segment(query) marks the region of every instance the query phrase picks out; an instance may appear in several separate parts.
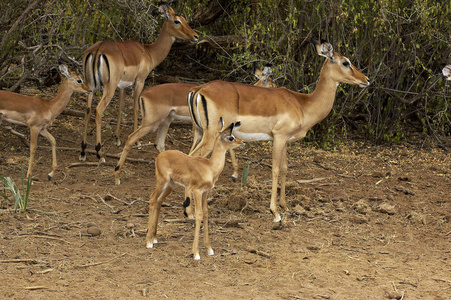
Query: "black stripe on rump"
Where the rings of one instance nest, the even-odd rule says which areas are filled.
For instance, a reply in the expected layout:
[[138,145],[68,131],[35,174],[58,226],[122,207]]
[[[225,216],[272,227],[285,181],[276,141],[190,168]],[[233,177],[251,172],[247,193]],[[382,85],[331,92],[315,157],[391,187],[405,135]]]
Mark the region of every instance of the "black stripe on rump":
[[207,129],[209,125],[209,121],[207,109],[207,102],[205,97],[201,93],[201,99],[204,110],[205,117],[206,119]]

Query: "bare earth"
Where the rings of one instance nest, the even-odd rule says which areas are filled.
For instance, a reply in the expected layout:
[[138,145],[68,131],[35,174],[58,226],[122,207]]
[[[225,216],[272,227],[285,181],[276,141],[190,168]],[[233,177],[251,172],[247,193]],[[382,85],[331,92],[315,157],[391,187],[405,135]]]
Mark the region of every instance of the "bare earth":
[[[114,186],[113,169],[118,159],[107,156],[107,165],[77,165],[82,129],[82,119],[71,116],[59,116],[50,131],[57,139],[58,147],[70,148],[58,151],[59,169],[52,182],[47,181],[47,174],[50,170],[51,152],[49,148],[38,148],[29,207],[27,214],[12,211],[12,199],[0,200],[0,296],[7,299],[261,299],[451,299],[451,155],[438,148],[426,148],[406,143],[396,146],[375,146],[355,140],[347,140],[335,151],[325,151],[295,143],[289,145],[289,168],[287,190],[288,212],[283,213],[283,226],[274,228],[269,207],[271,176],[271,143],[253,143],[238,151],[239,162],[250,164],[250,176],[244,187],[230,179],[232,165],[228,162],[209,200],[211,237],[215,255],[209,257],[202,245],[200,261],[194,261],[191,252],[195,223],[184,218],[182,209],[183,191],[179,189],[167,198],[162,209],[158,232],[159,240],[154,249],[146,249],[144,242],[148,218],[148,199],[154,185],[154,167],[152,163],[126,162],[121,186]],[[19,139],[0,128],[0,176],[10,176],[20,185],[20,163],[27,164],[28,150]],[[178,149],[188,153],[191,142],[190,126],[177,125],[170,130],[166,149]],[[129,157],[153,161],[157,154],[156,148],[150,146],[132,150]],[[114,146],[110,127],[104,133],[106,152],[117,155],[122,148]],[[69,108],[84,110],[85,98],[77,96]],[[99,236],[88,236],[86,228],[94,223],[102,231]],[[122,142],[131,131],[132,126],[123,126]],[[113,104],[104,118],[106,124],[113,114]],[[89,149],[94,150],[94,134],[89,137]],[[46,140],[40,136],[39,145],[48,147]],[[154,133],[142,142],[154,142]],[[93,154],[88,156],[89,162],[97,162]]]

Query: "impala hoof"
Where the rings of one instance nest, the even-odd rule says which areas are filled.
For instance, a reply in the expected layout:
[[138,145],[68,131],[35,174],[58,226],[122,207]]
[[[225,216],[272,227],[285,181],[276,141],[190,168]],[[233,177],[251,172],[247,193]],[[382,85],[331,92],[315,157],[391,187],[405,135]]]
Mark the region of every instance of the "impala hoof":
[[198,254],[194,255],[194,260],[200,260],[200,256],[201,255]]
[[153,244],[156,244],[157,242],[156,238],[155,240],[154,238],[153,242],[147,242],[146,247],[148,249],[153,248]]
[[209,250],[208,248],[208,254],[209,256],[213,256],[214,255],[214,251],[211,247]]

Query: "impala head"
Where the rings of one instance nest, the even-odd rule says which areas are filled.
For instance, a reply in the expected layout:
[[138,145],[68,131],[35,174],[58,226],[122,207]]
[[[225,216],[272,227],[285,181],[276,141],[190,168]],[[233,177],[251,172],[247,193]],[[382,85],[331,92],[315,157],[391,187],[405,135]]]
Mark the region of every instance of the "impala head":
[[166,23],[169,28],[170,33],[174,38],[178,38],[189,41],[196,42],[198,41],[198,36],[196,32],[189,26],[184,17],[176,15],[173,8],[164,3],[159,6],[159,11],[162,16],[166,19]]
[[317,51],[318,55],[326,57],[327,59],[324,66],[328,65],[329,72],[331,72],[330,76],[336,81],[360,86],[361,88],[366,87],[370,84],[368,78],[356,68],[350,61],[347,57],[343,56],[338,53],[334,51],[332,45],[329,43],[324,41],[320,43],[312,38],[311,40]]
[[448,66],[445,66],[442,70],[443,75],[445,76],[446,80],[451,80],[451,65],[446,65]]
[[221,141],[225,146],[226,150],[234,149],[240,147],[244,147],[245,143],[245,142],[238,138],[233,135],[233,130],[236,128],[240,127],[241,123],[242,122],[231,123],[227,128],[223,129],[224,123],[224,122],[221,116],[219,122],[221,127],[221,131],[218,132],[220,142]]
[[63,64],[59,65],[59,70],[63,76],[64,75],[67,79],[67,80],[71,85],[72,83],[72,90],[75,92],[79,92],[88,94],[91,93],[91,89],[84,83],[81,77],[77,74],[73,72],[69,71],[67,66]]
[[258,66],[257,62],[254,62],[253,69],[254,67],[254,74],[259,80],[258,82],[254,84],[255,86],[270,87],[277,87],[271,78],[272,70],[270,65],[265,66],[263,70],[261,70]]

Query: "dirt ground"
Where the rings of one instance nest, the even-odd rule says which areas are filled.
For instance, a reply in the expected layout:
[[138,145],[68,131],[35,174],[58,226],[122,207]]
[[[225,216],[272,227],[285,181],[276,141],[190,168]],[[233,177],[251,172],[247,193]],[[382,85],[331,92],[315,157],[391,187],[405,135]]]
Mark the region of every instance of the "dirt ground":
[[[167,198],[162,209],[158,228],[159,243],[152,249],[146,249],[144,241],[148,219],[148,199],[154,185],[154,167],[152,163],[126,162],[119,186],[115,186],[113,172],[117,159],[108,156],[106,165],[77,165],[83,125],[81,118],[61,115],[49,131],[57,138],[58,152],[59,169],[52,182],[46,181],[51,164],[51,152],[45,139],[40,136],[33,179],[28,213],[12,212],[12,198],[0,202],[0,298],[15,299],[308,299],[449,299],[451,294],[451,154],[438,148],[422,146],[419,142],[379,147],[357,139],[347,139],[334,151],[326,151],[296,143],[289,145],[289,168],[287,190],[288,212],[283,212],[283,227],[274,228],[269,206],[271,179],[271,143],[252,143],[237,152],[240,164],[250,163],[250,175],[244,187],[230,179],[232,165],[228,163],[209,199],[211,237],[215,255],[209,257],[201,242],[201,261],[194,261],[191,252],[195,223],[184,218],[182,208],[183,192],[180,188]],[[0,176],[10,176],[20,185],[20,164],[26,165],[28,150],[17,137],[1,128],[0,133]],[[170,128],[166,149],[177,149],[187,152],[191,143],[190,127],[178,125]],[[158,152],[151,146],[133,150],[128,156],[152,162]],[[111,126],[105,125],[104,140],[106,152],[117,155],[122,149],[113,145]],[[84,111],[85,98],[76,96],[69,107]],[[102,232],[97,236],[87,235],[87,227],[95,224]],[[123,126],[122,141],[131,132],[132,126]],[[114,113],[110,106],[104,120],[106,125]],[[91,130],[89,149],[94,150],[94,136]],[[431,141],[424,137],[416,140],[428,145]],[[92,163],[98,160],[90,153],[87,160]],[[142,142],[154,141],[153,133]]]

